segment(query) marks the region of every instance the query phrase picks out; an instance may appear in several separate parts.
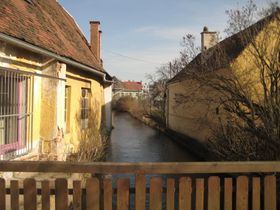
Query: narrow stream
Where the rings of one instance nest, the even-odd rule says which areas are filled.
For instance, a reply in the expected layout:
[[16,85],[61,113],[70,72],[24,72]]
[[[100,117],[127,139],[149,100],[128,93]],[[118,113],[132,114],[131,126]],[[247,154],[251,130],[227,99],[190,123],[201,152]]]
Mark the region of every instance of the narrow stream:
[[112,132],[111,139],[108,151],[107,161],[116,162],[177,162],[196,161],[197,159],[184,148],[173,141],[170,138],[154,129],[149,127],[137,120],[133,118],[127,113],[114,113],[113,118],[113,122],[114,128]]
[[[111,135],[111,139],[108,151],[107,158],[107,162],[179,162],[196,161],[199,160],[186,150],[187,149],[176,143],[167,136],[154,129],[149,127],[137,120],[133,118],[127,113],[114,113],[113,118],[113,122],[114,128]],[[134,189],[135,183],[135,177],[132,175],[117,174],[112,176],[114,189],[116,186],[116,180],[120,177],[126,177],[130,179],[130,188]],[[146,187],[149,188],[149,179],[153,176],[161,176],[164,180],[171,175],[146,175],[146,179],[147,183]],[[130,193],[129,209],[133,210],[135,197],[134,193]],[[149,209],[149,192],[146,195],[146,209]],[[116,193],[113,198],[113,209],[116,209]],[[166,207],[166,201],[164,196],[162,206],[164,210]],[[177,200],[175,203],[175,209],[179,209]],[[178,193],[175,193],[176,200],[178,199]],[[163,183],[164,187],[167,183]],[[171,176],[175,178],[172,174]]]

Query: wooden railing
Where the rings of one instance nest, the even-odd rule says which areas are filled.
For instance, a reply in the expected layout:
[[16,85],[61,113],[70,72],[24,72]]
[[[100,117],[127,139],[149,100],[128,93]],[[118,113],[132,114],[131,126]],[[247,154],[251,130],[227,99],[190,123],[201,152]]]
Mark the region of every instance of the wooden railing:
[[[0,172],[35,172],[46,173],[46,179],[40,181],[35,178],[30,178],[15,180],[0,179],[0,210],[10,209],[15,210],[22,208],[26,210],[33,210],[38,209],[47,210],[51,209],[62,210],[70,209],[79,210],[83,209],[94,210],[102,209],[107,210],[126,210],[130,209],[143,210],[147,209],[156,210],[164,209],[169,210],[177,209],[182,210],[223,210],[277,210],[277,176],[280,171],[280,162],[199,162],[177,163],[76,163],[54,162],[34,162],[0,161]],[[92,176],[84,180],[71,180],[64,178],[48,179],[47,173],[88,173]]]

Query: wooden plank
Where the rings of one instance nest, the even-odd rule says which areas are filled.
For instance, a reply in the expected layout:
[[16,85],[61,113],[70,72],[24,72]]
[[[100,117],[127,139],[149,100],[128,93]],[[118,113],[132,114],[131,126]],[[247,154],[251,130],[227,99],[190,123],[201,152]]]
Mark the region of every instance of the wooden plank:
[[168,179],[167,180],[167,184],[166,201],[166,210],[174,210],[175,206],[174,207],[175,203],[175,180],[171,178],[170,178]]
[[150,180],[150,210],[162,210],[162,181],[161,177],[152,177]]
[[100,208],[100,184],[98,178],[94,177],[92,178],[87,179],[86,184],[86,204],[87,210],[99,210]]
[[112,180],[110,179],[105,179],[104,182],[104,210],[112,210],[112,203],[113,203],[112,199],[113,193],[112,184]]
[[192,181],[190,177],[181,177],[179,180],[179,210],[191,210],[191,203],[192,185]]
[[196,192],[195,209],[198,210],[204,210],[204,180],[203,178],[200,178],[196,179]]
[[81,181],[75,180],[73,182],[73,210],[81,210],[82,208],[82,202]]
[[36,183],[35,179],[31,178],[26,178],[23,183],[24,189],[24,210],[36,210],[37,208],[37,194]]
[[252,182],[252,209],[255,210],[260,210],[260,197],[261,193],[260,182],[260,178],[258,177],[253,177]]
[[50,190],[49,181],[47,180],[43,180],[41,183],[41,196],[42,206],[42,210],[50,210]]
[[232,178],[225,178],[224,181],[224,210],[232,210],[233,206],[231,205],[233,204],[232,201],[233,190],[232,185]]
[[5,200],[6,196],[5,183],[5,180],[1,178],[0,179],[0,210],[5,210],[6,208],[6,198]]
[[55,209],[58,210],[68,210],[68,187],[67,180],[63,178],[59,178],[55,180]]
[[129,179],[125,178],[119,178],[117,181],[117,209],[120,210],[128,210],[129,208],[129,189],[130,183]]
[[240,176],[237,178],[236,191],[236,209],[241,210],[248,210],[248,177],[244,176]]
[[208,210],[219,210],[220,208],[220,178],[216,176],[213,176],[208,178]]
[[13,180],[10,182],[10,186],[11,200],[11,210],[19,210],[19,187],[18,182],[17,180]]
[[0,171],[21,172],[53,172],[76,173],[108,174],[121,174],[125,173],[132,174],[181,174],[179,173],[187,174],[191,174],[195,173],[199,174],[224,173],[244,173],[257,172],[261,173],[274,172],[280,172],[280,164],[278,161],[256,162],[252,161],[228,162],[204,162],[164,163],[112,163],[108,162],[82,163],[74,163],[54,161],[0,161]]
[[276,210],[276,204],[277,200],[276,196],[276,179],[275,175],[267,175],[269,176],[265,176],[264,181],[264,204],[265,210]]
[[145,209],[146,199],[146,180],[145,175],[136,175],[135,180],[135,210],[141,210]]

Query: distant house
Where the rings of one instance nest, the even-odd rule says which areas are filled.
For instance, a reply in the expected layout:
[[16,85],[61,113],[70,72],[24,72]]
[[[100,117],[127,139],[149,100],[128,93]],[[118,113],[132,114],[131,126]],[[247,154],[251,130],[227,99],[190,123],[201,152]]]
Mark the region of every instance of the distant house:
[[119,80],[114,82],[114,97],[117,98],[128,96],[134,98],[140,98],[144,96],[144,91],[143,87],[142,82],[132,81],[119,81]]
[[[257,68],[253,60],[252,47],[252,40],[261,45],[265,51],[266,55],[270,56],[269,51],[277,50],[275,46],[279,45],[279,9],[275,13],[263,19],[246,29],[218,43],[216,32],[211,32],[205,27],[201,35],[201,53],[173,78],[168,82],[167,86],[166,121],[168,129],[180,135],[204,142],[208,139],[213,128],[216,129],[220,122],[224,122],[226,118],[223,113],[219,112],[217,101],[222,101],[223,97],[221,94],[212,90],[205,85],[201,85],[198,81],[193,79],[190,75],[202,75],[209,79],[214,79],[218,75],[228,75],[237,77],[240,85],[250,84],[252,97],[257,97],[257,93],[259,88],[260,80]],[[243,39],[249,35],[251,39]],[[221,51],[223,54],[221,57]]]
[[69,14],[57,1],[33,0],[2,0],[0,7],[0,159],[9,159],[32,152],[36,154],[51,153],[55,155],[61,155],[67,152],[68,145],[75,148],[79,143],[79,131],[88,128],[91,113],[94,113],[96,120],[96,126],[100,128],[104,124],[109,130],[111,126],[111,113],[112,83],[110,75],[103,68],[100,53],[100,39],[99,22],[95,21],[90,22],[91,34],[91,40],[89,44],[78,26]]
[[112,87],[113,91],[113,98],[117,98],[121,97],[120,93],[121,93],[123,88],[122,83],[122,81],[117,78],[118,77],[113,76],[113,83]]

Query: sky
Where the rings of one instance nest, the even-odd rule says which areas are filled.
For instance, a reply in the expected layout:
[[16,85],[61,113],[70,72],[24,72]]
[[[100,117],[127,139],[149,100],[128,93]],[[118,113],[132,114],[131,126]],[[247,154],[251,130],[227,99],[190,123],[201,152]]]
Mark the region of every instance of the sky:
[[[160,66],[165,64],[179,56],[179,52],[181,48],[180,43],[184,35],[190,33],[196,36],[196,42],[200,47],[200,33],[205,25],[211,31],[218,31],[223,38],[227,20],[225,10],[240,7],[246,4],[247,0],[147,0],[58,0],[61,5],[70,13],[77,23],[88,40],[90,36],[89,20],[97,20],[101,22],[100,26],[102,31],[101,55],[104,63],[104,68],[110,75],[115,76],[122,80],[147,81],[146,75],[154,73]],[[256,0],[257,5],[265,5],[267,0]]]

